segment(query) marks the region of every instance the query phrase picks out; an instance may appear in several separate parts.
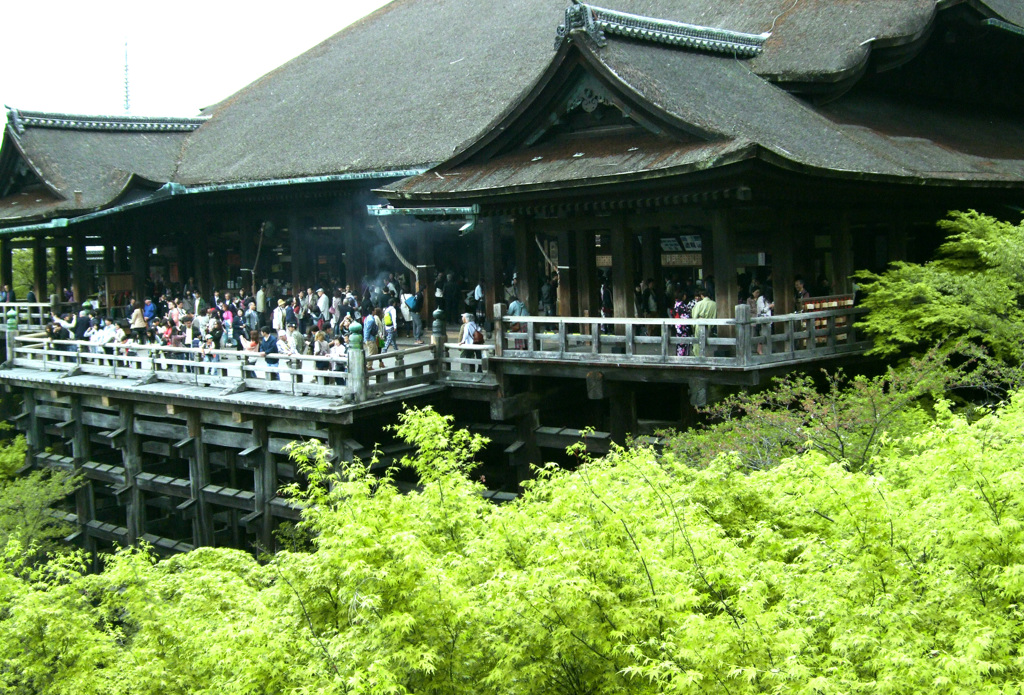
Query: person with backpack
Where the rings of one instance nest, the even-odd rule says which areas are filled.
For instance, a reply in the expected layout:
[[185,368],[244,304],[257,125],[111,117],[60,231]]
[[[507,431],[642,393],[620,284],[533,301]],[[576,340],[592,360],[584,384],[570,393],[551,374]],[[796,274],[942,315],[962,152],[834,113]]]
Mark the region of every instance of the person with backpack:
[[412,325],[412,336],[416,345],[423,345],[422,334],[422,309],[424,301],[424,296],[422,291],[420,290],[406,300]]
[[367,370],[372,369],[370,357],[379,354],[378,336],[379,332],[378,324],[373,314],[371,313],[363,316],[363,345],[366,357],[366,366]]
[[396,341],[398,321],[397,304],[397,299],[391,298],[384,310],[382,322],[384,327],[384,345],[381,352],[386,353],[391,346],[397,351],[399,349]]

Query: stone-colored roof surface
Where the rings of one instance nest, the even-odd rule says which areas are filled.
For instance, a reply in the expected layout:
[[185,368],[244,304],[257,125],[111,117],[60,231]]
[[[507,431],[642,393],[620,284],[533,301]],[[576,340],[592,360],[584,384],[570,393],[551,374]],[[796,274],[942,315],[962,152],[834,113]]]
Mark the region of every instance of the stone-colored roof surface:
[[[4,135],[3,156],[5,161],[20,155],[46,185],[46,190],[37,188],[24,194],[16,193],[0,200],[0,220],[23,220],[93,210],[108,206],[126,192],[133,180],[161,183],[171,180],[185,140],[199,122],[189,119],[147,119],[120,117],[87,117],[13,111]],[[76,201],[75,191],[81,191],[80,199]]]
[[[155,181],[173,180],[188,185],[262,181],[346,173],[405,169],[439,163],[490,127],[509,106],[526,95],[552,59],[556,27],[562,22],[567,0],[510,0],[498,4],[467,0],[396,0],[203,112],[210,119],[190,135],[182,132],[129,132],[31,127],[18,134],[18,145],[52,188],[53,201],[37,195],[30,217],[63,214],[74,210],[72,190],[83,191],[82,210],[110,205],[134,176]],[[601,6],[622,12],[754,34],[771,32],[759,57],[715,72],[721,89],[737,89],[734,95],[704,93],[718,104],[703,112],[684,102],[695,94],[661,68],[683,64],[696,53],[641,43],[608,50],[605,60],[630,83],[629,69],[645,75],[651,80],[650,98],[673,103],[681,118],[706,119],[742,140],[735,110],[762,96],[773,127],[789,131],[778,138],[779,147],[805,147],[808,160],[850,164],[858,161],[875,171],[867,150],[852,158],[849,134],[819,126],[821,116],[784,123],[787,114],[803,110],[757,76],[790,84],[831,83],[859,74],[871,56],[926,37],[938,7],[962,6],[967,0],[601,0]],[[1016,0],[969,0],[978,15],[1024,23],[1024,4]],[[27,208],[7,213],[27,201],[0,201],[0,219],[25,219]],[[882,154],[890,168],[906,165]],[[763,126],[755,119],[749,125],[756,135]]]
[[620,80],[620,93],[632,92],[678,120],[681,129],[713,133],[711,142],[687,145],[652,136],[610,144],[584,139],[560,146],[529,147],[485,162],[457,161],[417,177],[413,177],[386,187],[398,197],[435,198],[515,194],[562,187],[578,188],[606,181],[660,177],[729,164],[741,157],[762,157],[782,166],[816,171],[822,175],[938,183],[974,181],[1024,186],[1024,122],[977,109],[974,113],[952,106],[898,102],[868,92],[851,94],[826,108],[816,108],[756,76],[745,63],[730,58],[609,39],[605,48],[593,49],[577,35],[572,38],[594,71],[606,70]]
[[[466,0],[397,0],[271,73],[206,112],[212,119],[191,137],[176,179],[185,184],[293,177],[427,165],[445,160],[459,145],[477,136],[509,105],[529,89],[551,59],[556,27],[562,20],[567,0],[513,0],[498,4]],[[789,82],[833,82],[858,72],[873,51],[913,41],[926,33],[935,15],[937,0],[747,0],[605,0],[601,6],[636,14],[751,33],[772,32],[761,55],[749,62],[751,70],[762,76]],[[988,0],[992,4],[1010,5],[1010,0]]]

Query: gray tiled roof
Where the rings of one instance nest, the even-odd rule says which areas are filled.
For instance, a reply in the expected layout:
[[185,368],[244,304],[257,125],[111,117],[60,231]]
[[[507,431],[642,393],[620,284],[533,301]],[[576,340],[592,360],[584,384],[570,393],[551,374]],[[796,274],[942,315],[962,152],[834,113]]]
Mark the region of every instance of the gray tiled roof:
[[[512,0],[498,4],[467,0],[398,0],[269,74],[208,111],[212,119],[192,136],[177,176],[184,184],[303,176],[424,165],[445,160],[457,146],[475,137],[532,85],[551,58],[556,29],[562,21],[567,0]],[[936,0],[603,0],[600,6],[646,16],[756,34],[771,31],[762,53],[748,64],[756,74],[788,82],[834,82],[859,71],[873,50],[912,41],[926,33],[936,11]],[[1011,5],[1010,0],[987,0],[992,4]]]
[[161,183],[171,180],[185,139],[202,122],[196,119],[81,116],[20,111],[11,111],[4,137],[4,159],[20,153],[45,184],[46,190],[37,189],[24,194],[16,193],[0,200],[0,220],[26,220],[98,209],[107,206],[125,194],[135,180]]
[[786,168],[808,170],[825,176],[937,183],[950,182],[1024,186],[1024,122],[978,109],[973,114],[961,106],[921,105],[861,92],[853,93],[825,108],[817,108],[758,77],[743,62],[719,56],[675,50],[609,38],[604,48],[594,49],[574,35],[577,46],[595,70],[608,70],[621,81],[620,92],[628,94],[631,90],[678,121],[681,129],[712,133],[711,142],[686,144],[652,136],[604,142],[587,138],[563,145],[526,148],[487,162],[457,161],[433,171],[392,184],[385,189],[415,199],[466,199],[479,196],[520,195],[568,186],[575,190],[607,181],[647,179],[730,164],[741,158],[761,157]]
[[[396,0],[203,112],[210,119],[190,135],[184,132],[116,132],[31,126],[19,134],[21,146],[63,200],[49,205],[60,212],[74,208],[69,191],[82,190],[85,209],[109,204],[133,174],[156,181],[173,180],[187,185],[254,181],[417,167],[446,160],[459,146],[475,138],[530,89],[550,61],[557,26],[563,19],[567,0],[509,0],[498,4],[467,0]],[[789,133],[791,146],[808,148],[807,157],[849,163],[850,134],[820,126],[821,116],[784,122],[790,113],[802,113],[801,106],[754,76],[789,82],[834,82],[858,73],[873,52],[908,43],[926,35],[938,7],[962,4],[957,0],[600,0],[608,9],[661,19],[754,34],[771,33],[758,57],[717,74],[722,89],[737,89],[737,96],[704,94],[718,105],[700,113],[684,101],[695,93],[648,61],[679,62],[672,49],[633,43],[634,52],[619,59],[613,48],[606,60],[652,76],[651,98],[673,103],[682,115],[739,130],[739,95],[763,99],[774,126]],[[1020,0],[971,0],[970,6],[1012,22],[1024,22]],[[902,167],[887,155],[857,155],[867,168]]]

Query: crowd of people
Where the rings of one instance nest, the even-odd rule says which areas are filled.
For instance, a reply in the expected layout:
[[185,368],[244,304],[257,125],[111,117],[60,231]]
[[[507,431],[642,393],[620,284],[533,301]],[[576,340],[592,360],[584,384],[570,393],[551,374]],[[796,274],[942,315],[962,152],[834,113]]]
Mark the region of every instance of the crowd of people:
[[[205,297],[190,279],[182,288],[153,287],[156,298],[133,299],[123,308],[123,318],[114,318],[109,314],[84,302],[80,311],[53,316],[46,328],[47,338],[59,341],[89,341],[96,352],[145,345],[197,348],[196,358],[208,362],[219,362],[224,350],[238,350],[263,358],[269,367],[277,367],[282,358],[311,355],[318,370],[345,371],[353,325],[358,323],[367,357],[398,349],[398,337],[403,334],[417,345],[423,344],[423,295],[407,285],[402,276],[393,273],[355,288],[349,285],[300,289],[293,294],[289,288],[265,284],[249,294],[217,290]],[[278,370],[267,369],[267,378],[276,379]]]

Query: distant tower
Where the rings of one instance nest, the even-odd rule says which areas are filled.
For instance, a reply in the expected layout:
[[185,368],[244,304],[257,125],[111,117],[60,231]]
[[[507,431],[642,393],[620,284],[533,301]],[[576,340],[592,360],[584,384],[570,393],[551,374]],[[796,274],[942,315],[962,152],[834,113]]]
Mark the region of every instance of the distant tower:
[[124,110],[127,115],[130,111],[129,73],[128,60],[128,43],[126,39],[125,43],[124,72]]

